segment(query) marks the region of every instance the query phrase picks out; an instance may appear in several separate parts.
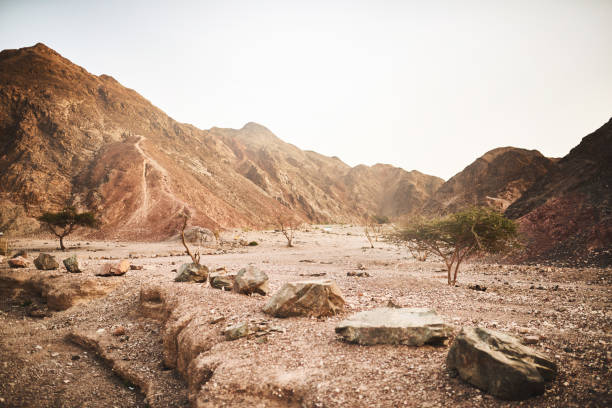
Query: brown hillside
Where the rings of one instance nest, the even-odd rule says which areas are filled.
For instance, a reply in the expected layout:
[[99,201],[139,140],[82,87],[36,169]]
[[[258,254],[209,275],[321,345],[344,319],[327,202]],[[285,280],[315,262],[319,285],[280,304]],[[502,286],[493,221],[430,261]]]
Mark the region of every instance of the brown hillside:
[[[359,219],[364,211],[396,216],[412,208],[412,202],[421,202],[430,189],[423,187],[437,178],[422,175],[414,190],[407,181],[394,183],[375,179],[380,172],[350,178],[349,185],[344,181],[352,169],[338,159],[304,151],[283,142],[262,126],[252,123],[239,130],[213,128],[207,131],[174,121],[133,90],[124,87],[110,76],[94,76],[41,43],[32,47],[1,51],[0,56],[0,172],[3,178],[0,187],[0,201],[22,204],[30,216],[35,216],[46,210],[58,209],[68,202],[98,211],[104,223],[98,238],[159,239],[175,234],[178,214],[185,209],[193,216],[192,224],[210,227],[263,227],[273,224],[278,214],[289,215],[306,222],[341,222]],[[412,180],[407,172],[396,168],[398,179]],[[386,187],[372,189],[369,185],[382,185]]]
[[432,214],[442,214],[455,211],[470,206],[484,206],[504,210],[517,199],[540,178],[556,167],[555,162],[545,157],[536,150],[528,150],[511,147],[502,147],[490,151],[486,153],[442,185],[425,205],[425,212]]
[[579,259],[583,257],[591,257],[590,261],[608,265],[612,263],[612,119],[599,129],[582,139],[581,143],[560,160],[555,168],[539,180],[506,210],[506,215],[519,220],[524,233],[529,240],[529,259]]

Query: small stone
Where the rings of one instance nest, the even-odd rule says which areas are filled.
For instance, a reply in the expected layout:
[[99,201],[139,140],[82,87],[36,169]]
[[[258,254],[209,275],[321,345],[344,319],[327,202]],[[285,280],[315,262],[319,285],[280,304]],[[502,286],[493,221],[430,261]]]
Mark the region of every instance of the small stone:
[[226,340],[230,341],[238,339],[247,336],[249,332],[249,328],[247,323],[239,323],[229,327],[225,329],[223,333],[226,339]]
[[177,275],[174,280],[176,282],[185,282],[206,283],[208,276],[209,272],[208,268],[204,265],[197,264],[193,263],[184,263],[179,269]]
[[122,326],[118,326],[112,331],[112,335],[115,336],[120,336],[125,335],[126,331],[126,329]]
[[11,268],[25,268],[29,267],[29,261],[21,256],[17,256],[19,257],[12,258],[8,260],[8,263]]
[[143,268],[143,266],[141,265],[130,265],[130,269],[133,270],[142,270]]
[[317,317],[334,315],[340,312],[344,306],[345,302],[339,289],[333,281],[329,280],[316,280],[312,281],[303,281],[286,283],[268,302],[263,309],[264,313],[277,317],[308,316]]
[[215,318],[214,318],[209,321],[209,324],[216,324],[225,320],[226,320],[226,317],[224,316],[220,316]]
[[254,293],[257,293],[264,296],[268,294],[269,290],[268,281],[268,276],[253,265],[241,269],[236,275],[234,285],[234,291],[243,294],[250,295]]
[[130,268],[130,260],[123,260],[115,264],[111,263],[102,264],[96,276],[120,276],[125,274]]
[[229,290],[233,288],[235,282],[236,274],[229,274],[221,272],[214,272],[209,275],[209,280],[211,287],[224,290]]
[[536,344],[539,342],[540,338],[540,337],[536,335],[531,335],[533,336],[528,336],[524,337],[523,344],[530,345]]
[[63,263],[69,273],[78,273],[82,272],[80,269],[77,256],[73,255],[63,260]]

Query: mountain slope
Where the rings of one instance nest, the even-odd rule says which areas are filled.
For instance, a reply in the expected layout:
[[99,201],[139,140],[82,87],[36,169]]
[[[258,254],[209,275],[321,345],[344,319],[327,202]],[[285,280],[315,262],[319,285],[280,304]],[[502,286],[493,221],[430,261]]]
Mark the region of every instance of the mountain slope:
[[612,118],[597,130],[582,139],[581,143],[560,160],[555,168],[535,183],[514,203],[506,211],[506,215],[519,221],[523,231],[529,240],[529,257],[533,259],[575,259],[588,256],[595,262],[608,265],[612,263]]
[[556,163],[535,150],[528,150],[511,147],[502,147],[490,151],[486,153],[442,185],[425,205],[424,210],[431,214],[443,214],[456,211],[469,206],[486,206],[503,211],[516,200],[540,178],[556,167]]
[[[133,90],[124,87],[110,76],[94,76],[41,43],[31,47],[0,52],[0,204],[9,202],[23,205],[31,217],[47,210],[56,210],[68,203],[98,211],[105,226],[95,235],[101,238],[160,239],[175,234],[181,212],[190,213],[193,224],[211,228],[226,227],[265,227],[273,224],[279,215],[290,216],[308,222],[346,222],[360,219],[364,212],[397,215],[411,208],[402,203],[414,201],[412,190],[397,182],[397,188],[373,189],[369,200],[363,200],[356,192],[370,190],[371,183],[388,184],[377,180],[378,172],[355,178],[348,185],[345,179],[352,169],[338,159],[304,151],[283,142],[262,126],[251,123],[239,130],[214,128],[206,131],[173,120]],[[409,177],[407,172],[397,168],[398,178]],[[425,185],[438,178],[422,175]],[[418,201],[430,190],[417,191]],[[390,197],[398,201],[397,205],[387,203]]]

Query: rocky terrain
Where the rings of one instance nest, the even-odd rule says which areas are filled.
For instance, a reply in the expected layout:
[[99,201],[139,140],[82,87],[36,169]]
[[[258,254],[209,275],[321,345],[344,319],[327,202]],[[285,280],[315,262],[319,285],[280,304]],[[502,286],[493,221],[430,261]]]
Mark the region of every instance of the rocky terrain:
[[505,212],[508,217],[517,219],[527,240],[527,259],[552,259],[577,264],[593,263],[612,266],[612,119],[599,129],[587,136],[552,168],[548,173],[539,179],[517,200]]
[[363,220],[365,213],[392,216],[416,209],[441,183],[441,179],[388,166],[361,167],[353,169],[338,159],[303,151],[280,140],[263,126],[251,122],[239,130],[214,128],[207,131],[174,121],[134,91],[124,87],[110,76],[94,76],[42,44],[27,48],[1,51],[0,56],[0,172],[3,178],[0,188],[0,207],[4,208],[16,203],[24,207],[27,216],[35,216],[46,210],[56,210],[68,203],[97,211],[104,223],[96,238],[148,239],[152,240],[169,237],[176,232],[178,212],[185,211],[191,215],[194,224],[213,229],[237,227],[263,227],[273,225],[279,216],[310,222]]
[[556,167],[555,160],[544,157],[541,153],[535,150],[528,150],[511,147],[504,147],[492,150],[486,153],[443,184],[431,197],[424,206],[423,210],[430,214],[447,214],[471,206],[484,206],[493,208],[503,211],[515,201],[538,180]]
[[[173,282],[180,265],[190,261],[177,241],[155,243],[75,241],[67,253],[55,252],[56,242],[19,240],[16,250],[26,250],[30,268],[8,269],[5,259],[0,271],[0,406],[15,407],[147,407],[218,407],[222,406],[295,407],[474,407],[604,407],[612,405],[610,362],[612,358],[610,299],[612,288],[612,269],[484,264],[467,264],[459,274],[459,287],[448,287],[442,263],[432,259],[418,263],[402,249],[382,242],[372,250],[358,228],[327,226],[297,233],[295,248],[287,248],[285,238],[278,232],[225,231],[223,246],[203,248],[202,262],[212,271],[222,266],[231,274],[250,264],[268,274],[269,296],[244,295],[200,284]],[[530,349],[554,362],[557,375],[542,388],[543,393],[522,401],[504,401],[473,387],[446,366],[449,344],[455,344],[460,328],[491,328],[518,338]],[[433,309],[451,332],[449,340],[436,343],[359,345],[347,341],[344,329],[358,313],[388,306]],[[261,311],[286,282],[332,280],[345,301],[340,313],[327,317],[275,317]],[[47,271],[33,269],[31,263],[42,250],[60,259],[76,254],[83,273],[69,273],[63,268]],[[120,276],[94,276],[104,263],[126,259],[136,268]],[[104,291],[79,293],[68,283],[83,280],[97,281]],[[232,338],[225,329],[243,326],[249,330]],[[78,302],[53,303],[63,292],[65,300],[80,297]],[[241,240],[258,242],[257,246],[236,245]],[[439,329],[438,319],[431,322]]]

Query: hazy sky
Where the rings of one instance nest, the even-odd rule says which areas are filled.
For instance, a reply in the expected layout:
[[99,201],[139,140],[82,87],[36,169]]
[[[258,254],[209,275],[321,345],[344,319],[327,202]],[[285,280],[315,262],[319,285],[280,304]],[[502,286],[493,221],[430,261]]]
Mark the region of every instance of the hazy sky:
[[507,145],[536,149],[549,156],[563,156],[585,136],[612,117],[612,0],[352,1],[52,1],[0,0],[0,49],[17,48],[42,42],[94,74],[110,74],[126,86],[134,89],[178,121],[191,123],[203,129],[214,126],[239,128],[251,120],[265,125],[281,138],[301,148],[338,156],[350,165],[387,163],[448,178],[490,149]]

